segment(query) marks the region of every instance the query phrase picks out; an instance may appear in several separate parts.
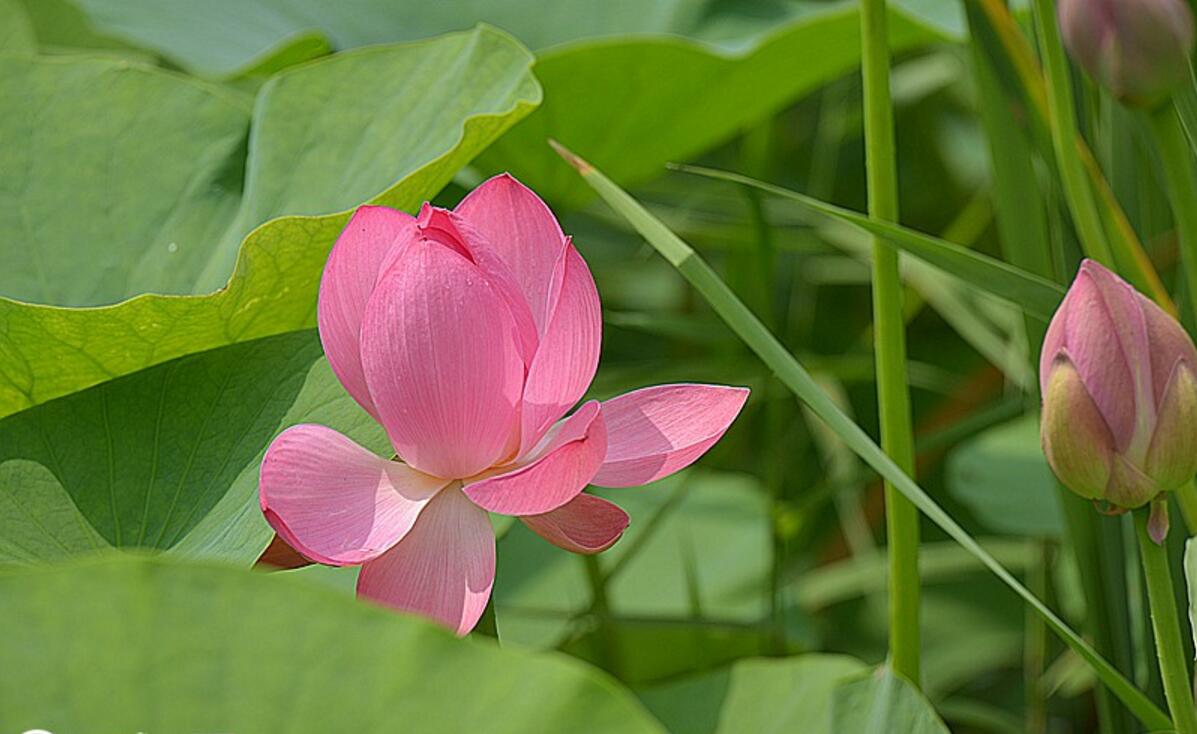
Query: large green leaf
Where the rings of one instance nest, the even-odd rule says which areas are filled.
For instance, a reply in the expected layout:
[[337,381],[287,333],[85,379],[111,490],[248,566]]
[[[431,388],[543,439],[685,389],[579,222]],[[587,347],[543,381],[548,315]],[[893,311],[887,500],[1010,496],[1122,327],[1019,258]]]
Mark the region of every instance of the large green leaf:
[[[554,137],[587,157],[622,184],[632,185],[655,177],[667,161],[686,160],[784,107],[789,102],[856,67],[859,62],[859,20],[853,8],[838,8],[805,15],[733,53],[685,39],[626,39],[580,43],[539,53],[535,72],[546,90],[545,104],[490,148],[480,162],[490,168],[508,168],[535,188],[563,203],[579,203],[589,198],[589,190],[558,163],[542,141]],[[890,42],[896,51],[927,43],[939,37],[895,13],[890,26]]]
[[7,266],[0,272],[0,294],[16,300],[62,306],[90,306],[111,303],[143,291],[188,292],[236,211],[249,115],[248,105],[220,88],[115,59],[32,59],[0,58],[0,104],[7,112],[0,120],[0,135],[6,142],[0,153],[0,167],[10,179],[0,190],[0,255]]
[[861,672],[865,665],[854,658],[837,655],[810,654],[791,658],[741,660],[727,668],[640,691],[641,700],[674,732],[690,734],[738,734],[743,731],[758,734],[781,734],[785,732],[801,732],[805,734],[829,734],[856,730],[833,728],[832,715],[833,692],[840,682]]
[[4,730],[98,731],[377,732],[416,730],[430,734],[548,731],[654,733],[662,730],[630,694],[599,673],[563,656],[499,648],[492,643],[457,639],[431,624],[348,599],[294,579],[268,577],[225,567],[128,557],[80,561],[63,567],[0,574],[0,624],[21,634],[7,634],[0,646],[6,672],[0,687],[0,727]]
[[[333,4],[318,0],[260,0],[251,4],[230,0],[210,0],[204,3],[151,0],[75,0],[98,29],[152,49],[191,70],[207,76],[234,76],[305,32],[320,32],[340,49],[403,40],[412,40],[460,30],[482,21],[503,28],[537,51],[578,41],[642,35],[672,35],[696,39],[730,52],[746,50],[775,28],[827,9],[826,3],[808,0],[763,3],[758,8],[701,0],[612,0],[598,4],[585,0],[564,0],[548,5],[536,0],[448,0],[432,4],[411,0],[355,0]],[[943,33],[961,35],[958,11],[951,0],[902,0],[894,4]]]
[[123,58],[151,62],[155,60],[152,55],[125,42],[99,34],[84,12],[69,0],[8,0],[23,6],[31,24],[37,52],[48,54],[73,53],[91,53],[98,52]]
[[[394,206],[411,207],[437,189],[401,179],[421,170],[436,154],[467,146],[472,154],[532,109],[541,99],[540,87],[529,71],[530,54],[509,35],[481,25],[476,30],[413,43],[365,48],[341,54],[273,76],[258,94],[237,240],[252,227],[273,217],[289,214],[321,214],[346,210],[368,200],[383,200]],[[443,186],[455,171],[441,166],[422,174]],[[463,124],[474,140],[463,140]]]
[[834,730],[838,732],[858,732],[862,734],[888,734],[893,731],[908,734],[948,734],[948,730],[929,703],[913,685],[885,666],[877,671],[859,679],[842,684],[835,692],[833,710]]
[[[622,0],[600,3],[572,0],[547,4],[533,0],[469,0],[428,3],[411,0],[361,0],[355,3],[329,3],[318,0],[271,0],[252,4],[228,0],[201,3],[113,0],[78,0],[95,22],[107,31],[144,44],[199,72],[217,76],[235,73],[294,35],[311,30],[323,31],[339,48],[432,35],[483,21],[502,27],[537,51],[536,75],[546,90],[544,107],[510,132],[482,158],[481,165],[490,170],[508,169],[556,204],[577,204],[590,196],[588,190],[558,168],[543,140],[554,136],[586,155],[623,184],[634,184],[657,175],[666,161],[690,158],[859,64],[859,21],[855,7],[806,1],[733,4],[694,0]],[[889,43],[898,51],[946,39],[943,29],[922,22],[943,14],[927,10],[955,5],[948,0],[906,0],[922,18],[913,21],[907,12],[893,12]],[[229,33],[230,18],[238,18],[237,33]]]
[[894,462],[868,434],[845,413],[810,374],[727,286],[692,247],[676,235],[638,202],[590,164],[557,144],[556,149],[606,203],[622,216],[668,261],[672,264],[703,297],[715,311],[791,392],[800,399],[855,453],[906,497],[926,516],[982,563],[1004,584],[1015,593],[1075,652],[1090,666],[1101,681],[1147,726],[1159,728],[1168,727],[1168,717],[1146,696],[988,552],[920,486]]
[[31,54],[37,48],[32,23],[17,0],[0,0],[0,53],[19,55]]
[[[238,249],[240,234],[266,217],[287,213],[323,213],[366,200],[408,210],[443,187],[462,166],[539,102],[540,90],[529,70],[531,55],[503,33],[484,28],[415,44],[365,49],[309,64],[275,78],[259,95],[251,135],[244,197],[226,233],[202,220],[204,212],[230,213],[223,197],[218,208],[202,195],[198,206],[175,210],[167,222],[182,216],[209,235],[193,249],[161,232],[145,232],[157,245],[133,242],[125,252],[143,253],[122,272],[105,276],[110,300],[124,282],[122,296],[141,290],[184,292],[221,285],[237,258],[227,285],[212,294],[188,296],[143,295],[103,308],[65,309],[0,298],[0,416],[185,354],[312,326],[319,275],[330,247],[349,213],[275,219],[252,231]],[[76,139],[90,130],[105,131],[94,144],[103,147],[133,136],[150,150],[144,138],[164,134],[135,123],[136,137],[106,119],[128,120],[130,104],[140,113],[158,106],[155,90],[196,84],[122,62],[78,58],[72,61],[11,61],[35,76],[59,73],[58,85],[78,76],[110,75],[131,91],[118,110],[106,108],[104,88],[79,87],[83,99],[47,99],[44,106],[74,109],[79,118],[62,117],[59,125],[36,128],[41,153],[24,183],[0,190],[0,221],[20,223],[21,228],[0,231],[0,252],[35,251],[23,233],[52,228],[59,251],[78,254],[42,262],[47,280],[67,288],[96,276],[82,257],[102,258],[104,249],[123,247],[124,239],[93,241],[91,230],[106,223],[105,216],[63,216],[74,198],[105,203],[108,188],[124,185],[138,202],[158,201],[153,175],[129,168],[127,180],[104,168],[76,168],[74,161],[87,154]],[[117,226],[123,238],[140,232],[143,210],[122,197],[120,215],[134,222]],[[189,174],[198,187],[222,181],[204,161]],[[0,138],[11,124],[19,131],[30,127],[24,114],[0,117]],[[193,120],[172,118],[163,127],[190,131]],[[240,181],[236,157],[222,161],[230,177]],[[0,84],[34,87],[24,73]],[[81,290],[66,301],[78,304],[92,297]],[[32,199],[21,192],[36,183],[42,195]],[[171,259],[190,251],[185,267]],[[25,156],[7,145],[2,156]],[[226,150],[213,143],[207,155]]]
[[41,561],[111,546],[153,548],[193,556],[214,556],[245,563],[255,558],[272,534],[256,507],[257,472],[264,449],[281,428],[301,422],[318,422],[335,427],[381,453],[388,447],[383,431],[344,392],[323,359],[316,334],[310,330],[260,339],[178,359],[49,402],[0,420],[0,561]]
[[108,32],[153,49],[196,72],[210,76],[228,76],[239,72],[293,37],[310,30],[326,34],[338,49],[404,40],[413,40],[467,28],[480,21],[506,29],[534,49],[590,37],[635,33],[693,33],[705,25],[707,0],[617,0],[601,3],[573,0],[547,4],[534,0],[461,0],[429,3],[418,0],[358,0],[334,3],[317,0],[261,0],[250,4],[235,0],[210,0],[200,3],[147,0],[76,0],[97,26]]

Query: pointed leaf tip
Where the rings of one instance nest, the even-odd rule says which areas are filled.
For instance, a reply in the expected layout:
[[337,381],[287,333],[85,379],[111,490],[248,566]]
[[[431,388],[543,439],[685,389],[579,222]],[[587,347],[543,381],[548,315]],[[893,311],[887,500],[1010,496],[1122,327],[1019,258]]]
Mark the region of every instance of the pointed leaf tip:
[[559,155],[570,165],[576,169],[583,176],[589,175],[595,171],[594,167],[586,161],[571,151],[553,138],[548,138],[547,141],[550,146]]

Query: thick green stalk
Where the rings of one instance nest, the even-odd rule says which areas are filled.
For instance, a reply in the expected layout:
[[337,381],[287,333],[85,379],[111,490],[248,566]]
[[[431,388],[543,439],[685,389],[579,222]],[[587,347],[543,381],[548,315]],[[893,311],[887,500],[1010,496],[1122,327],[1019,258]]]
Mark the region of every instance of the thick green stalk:
[[[882,447],[906,475],[914,474],[914,450],[906,369],[906,347],[897,251],[880,238],[874,237],[872,283],[877,383]],[[890,61],[884,0],[863,0],[861,7],[862,58],[865,128],[865,144],[869,213],[875,219],[896,222],[898,218],[898,190],[892,103],[890,91]],[[920,679],[920,625],[919,620],[920,580],[918,568],[919,520],[917,508],[890,483],[885,483],[887,542],[890,564],[889,589],[889,659],[895,671],[917,685]]]
[[1073,95],[1069,78],[1069,69],[1057,26],[1053,0],[1035,0],[1034,5],[1042,55],[1047,77],[1049,124],[1054,150],[1066,200],[1083,249],[1088,256],[1113,269],[1117,269],[1102,223],[1076,143],[1078,135]]
[[591,608],[598,620],[595,642],[597,659],[602,667],[617,676],[619,668],[619,656],[615,628],[610,619],[611,611],[607,593],[607,576],[603,571],[598,558],[593,555],[585,555],[580,557],[584,565],[591,593]]
[[1169,562],[1165,546],[1155,544],[1147,530],[1148,510],[1144,509],[1134,513],[1145,584],[1147,588],[1158,659],[1166,697],[1173,720],[1174,728],[1181,734],[1197,734],[1197,718],[1189,679]]
[[1191,480],[1174,491],[1184,523],[1190,537],[1197,536],[1197,485]]
[[1174,105],[1168,104],[1150,115],[1151,127],[1160,156],[1167,184],[1169,198],[1178,235],[1181,264],[1190,300],[1197,309],[1197,183],[1194,178],[1193,155]]

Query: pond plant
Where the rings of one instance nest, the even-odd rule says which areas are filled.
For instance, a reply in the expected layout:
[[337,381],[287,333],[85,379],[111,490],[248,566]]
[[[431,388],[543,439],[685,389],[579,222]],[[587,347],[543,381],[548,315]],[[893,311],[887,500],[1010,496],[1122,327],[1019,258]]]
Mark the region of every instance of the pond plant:
[[1197,33],[1192,0],[609,0],[345,0],[0,0],[0,622],[0,731],[689,734],[1197,733],[1194,685],[1197,535]]

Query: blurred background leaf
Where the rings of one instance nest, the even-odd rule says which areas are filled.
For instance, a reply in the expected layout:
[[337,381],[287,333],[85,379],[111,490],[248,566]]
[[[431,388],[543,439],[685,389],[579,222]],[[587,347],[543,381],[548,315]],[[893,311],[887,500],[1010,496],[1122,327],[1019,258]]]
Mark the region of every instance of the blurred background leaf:
[[749,731],[770,734],[800,730],[806,734],[828,734],[847,730],[835,728],[832,719],[832,697],[838,683],[864,670],[864,664],[845,656],[811,654],[786,659],[744,659],[727,668],[640,691],[641,700],[673,731],[694,734],[730,734]]
[[835,694],[833,713],[835,730],[859,732],[863,734],[880,734],[899,731],[914,734],[948,734],[948,730],[928,702],[919,694],[918,689],[886,667],[857,680],[841,684]]
[[1040,444],[1038,415],[1028,415],[1007,424],[990,429],[960,446],[952,455],[947,466],[946,484],[955,498],[970,509],[981,523],[992,530],[1019,536],[1059,538],[1063,530],[1062,519],[1053,489],[1056,481],[1044,457]]
[[563,656],[499,648],[492,642],[462,642],[430,623],[343,598],[293,578],[274,578],[229,568],[126,556],[87,559],[59,568],[4,572],[0,577],[5,602],[0,617],[6,628],[23,630],[0,643],[7,670],[0,691],[0,726],[12,731],[45,728],[55,731],[392,731],[417,724],[421,733],[562,731],[655,733],[663,730],[629,693],[620,690],[611,680]]

